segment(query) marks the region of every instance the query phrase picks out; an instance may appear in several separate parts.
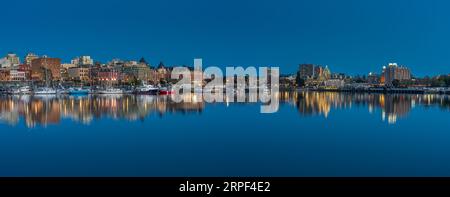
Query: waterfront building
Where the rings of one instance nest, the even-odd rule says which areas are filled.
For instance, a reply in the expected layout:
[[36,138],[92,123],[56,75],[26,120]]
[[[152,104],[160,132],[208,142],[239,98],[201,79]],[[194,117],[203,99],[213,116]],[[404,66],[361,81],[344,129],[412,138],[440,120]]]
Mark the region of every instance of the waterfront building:
[[67,70],[68,76],[69,79],[72,80],[77,81],[86,82],[90,80],[90,69],[87,67],[72,67]]
[[3,69],[4,68],[0,68],[0,81],[3,82],[9,81],[9,70]]
[[312,64],[301,64],[299,67],[299,72],[300,78],[305,79],[310,79],[314,77],[314,65]]
[[25,74],[25,80],[30,80],[31,78],[31,66],[28,64],[22,64],[20,65],[16,68],[16,69],[21,72],[24,72]]
[[79,63],[82,65],[92,65],[94,64],[94,60],[89,56],[81,56],[80,59]]
[[26,81],[27,79],[27,75],[25,71],[22,71],[18,69],[13,69],[9,71],[9,81],[15,82],[22,81]]
[[16,67],[8,68],[2,68],[0,71],[0,81],[5,82],[15,82],[24,81],[28,80],[28,71],[18,66],[14,66]]
[[39,58],[36,54],[32,53],[28,53],[25,57],[25,64],[30,65],[31,65],[31,63],[34,59],[38,59]]
[[327,67],[329,66],[326,66],[323,72],[323,74],[322,78],[325,80],[331,79],[331,72],[329,68]]
[[367,81],[369,84],[376,85],[380,84],[380,76],[374,73],[370,72],[367,77]]
[[330,88],[335,89],[341,88],[345,86],[345,84],[344,80],[338,79],[329,79],[325,81],[324,80],[324,85],[326,88]]
[[90,75],[94,77],[93,80],[100,83],[107,82],[111,83],[112,84],[118,83],[121,79],[121,75],[116,69],[109,67],[99,67],[101,68],[96,68],[91,71],[91,73],[95,73],[94,75]]
[[68,71],[68,69],[77,67],[77,65],[76,64],[68,63],[64,63],[62,64],[61,65],[62,70],[63,69],[67,69]]
[[78,66],[85,66],[90,65],[90,66],[94,65],[94,60],[89,56],[79,56],[81,57],[77,57],[71,60],[71,64]]
[[18,56],[16,54],[12,53],[8,53],[5,57],[0,59],[0,68],[12,68],[10,67],[18,66],[20,64],[20,60]]
[[78,67],[77,65],[70,63],[64,63],[62,64],[61,65],[61,80],[64,81],[70,80],[69,74],[68,71],[69,69]]
[[31,76],[33,80],[42,81],[48,78],[55,81],[60,80],[61,76],[61,60],[58,58],[50,58],[46,56],[32,60],[31,65]]
[[156,70],[157,71],[156,75],[157,73],[157,79],[158,83],[162,81],[167,82],[170,77],[170,72],[166,68],[163,62],[159,62],[161,63],[159,64]]
[[11,66],[11,62],[5,57],[6,58],[1,58],[0,61],[0,68],[10,68]]
[[398,66],[398,64],[396,63],[389,63],[389,65],[384,67],[383,66],[384,80],[384,85],[388,86],[392,86],[393,84],[391,83],[395,80],[403,81],[404,80],[410,80],[411,78],[411,74],[410,70],[406,67],[402,66]]
[[77,58],[72,59],[70,64],[77,66],[78,66],[80,61],[79,62],[79,57],[75,57]]
[[339,79],[343,80],[349,78],[343,73],[334,73],[331,75],[331,79]]
[[20,60],[18,56],[16,54],[12,53],[8,53],[6,57],[6,58],[10,63],[12,67],[14,66],[18,66],[20,64]]
[[148,82],[151,81],[152,71],[148,64],[144,62],[139,62],[141,63],[131,64],[123,68],[124,80],[125,81],[131,82],[131,80],[135,80],[134,79]]
[[323,76],[324,68],[321,66],[317,66],[315,67],[314,68],[314,77],[315,79],[319,79],[323,78]]

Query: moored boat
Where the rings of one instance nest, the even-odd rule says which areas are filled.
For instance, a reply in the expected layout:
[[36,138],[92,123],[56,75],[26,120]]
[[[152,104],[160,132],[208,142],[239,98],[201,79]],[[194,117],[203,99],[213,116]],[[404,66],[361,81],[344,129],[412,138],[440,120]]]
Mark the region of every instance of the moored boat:
[[175,93],[175,92],[172,88],[168,87],[163,87],[159,89],[159,95],[170,95]]
[[68,93],[68,94],[73,95],[86,95],[90,93],[90,89],[82,88],[69,88]]
[[25,86],[17,88],[13,88],[8,92],[11,94],[32,94],[32,89],[28,86]]
[[159,88],[156,87],[152,85],[144,84],[141,86],[137,87],[134,93],[136,94],[143,95],[157,95],[159,92]]
[[4,88],[0,88],[0,94],[7,94],[8,92],[8,90]]
[[122,89],[114,88],[109,88],[105,89],[97,91],[98,94],[124,94],[124,91]]
[[43,88],[39,88],[34,91],[34,94],[37,95],[48,95],[55,94],[57,93],[56,89],[48,87],[41,87]]

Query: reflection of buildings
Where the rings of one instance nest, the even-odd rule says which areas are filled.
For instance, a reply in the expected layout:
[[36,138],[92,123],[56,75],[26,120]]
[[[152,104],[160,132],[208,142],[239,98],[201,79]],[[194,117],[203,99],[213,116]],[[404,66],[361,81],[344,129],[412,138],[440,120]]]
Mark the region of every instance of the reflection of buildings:
[[[12,125],[16,125],[21,122],[25,122],[28,127],[34,127],[38,125],[59,124],[62,119],[68,119],[86,124],[90,124],[93,120],[103,118],[109,118],[119,120],[143,120],[153,113],[159,116],[172,113],[189,114],[198,114],[202,112],[206,104],[193,94],[185,96],[188,102],[180,103],[174,102],[171,97],[165,96],[115,96],[92,96],[80,97],[66,96],[62,97],[50,96],[41,96],[37,97],[29,96],[0,96],[0,122]],[[368,108],[369,113],[379,112],[384,120],[391,124],[396,123],[398,119],[407,116],[410,111],[417,105],[431,106],[435,105],[445,109],[450,109],[450,97],[443,95],[422,95],[390,94],[353,94],[333,92],[281,92],[278,94],[280,102],[290,105],[298,110],[301,115],[308,116],[322,116],[326,117],[330,116],[335,109],[343,109],[355,107],[362,108]],[[224,97],[226,102],[233,98]],[[248,102],[249,98],[248,96],[245,101]]]
[[141,96],[133,96],[100,96],[78,97],[67,96],[65,97],[57,97],[53,96],[49,97],[13,96],[4,96],[0,97],[0,122],[4,122],[13,125],[17,125],[22,117],[28,127],[34,127],[37,125],[60,124],[61,119],[65,118],[88,124],[95,119],[99,119],[105,117],[116,119],[136,120],[140,119],[142,120],[152,113],[156,113],[161,116],[167,113],[180,113],[184,114],[191,113],[198,113],[202,111],[204,107],[204,103],[200,102],[174,103],[169,97]]
[[408,114],[412,107],[413,102],[412,101],[413,98],[411,96],[403,95],[378,95],[380,96],[379,100],[384,102],[380,102],[380,104],[383,110],[382,115],[384,121],[387,117],[389,123],[392,124],[396,123],[398,117],[404,117]]
[[450,97],[443,95],[425,95],[391,94],[353,94],[333,92],[295,92],[291,93],[281,93],[280,101],[294,104],[300,113],[300,114],[309,116],[312,115],[323,115],[324,117],[328,117],[332,110],[353,107],[353,106],[360,107],[368,107],[369,112],[373,113],[377,108],[381,109],[381,115],[383,120],[387,120],[391,124],[396,123],[398,119],[406,116],[416,104],[427,105],[438,105],[443,108],[450,108]]

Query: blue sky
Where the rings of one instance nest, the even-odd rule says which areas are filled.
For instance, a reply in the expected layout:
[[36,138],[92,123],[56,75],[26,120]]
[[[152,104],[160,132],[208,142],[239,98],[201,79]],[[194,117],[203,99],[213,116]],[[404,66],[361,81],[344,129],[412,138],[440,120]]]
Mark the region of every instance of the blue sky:
[[29,51],[61,58],[67,62],[73,57],[81,55],[90,55],[95,59],[104,62],[112,58],[137,59],[144,56],[153,66],[161,60],[170,65],[193,64],[193,58],[203,58],[204,66],[280,66],[282,73],[295,72],[299,63],[311,63],[327,65],[335,72],[346,72],[352,74],[366,74],[371,71],[379,72],[382,66],[390,62],[397,62],[411,68],[414,74],[419,76],[443,73],[450,73],[450,11],[450,2],[443,0],[317,0],[304,1],[234,0],[221,1],[201,0],[184,1],[180,0],[69,0],[65,1],[51,0],[23,0],[13,1],[0,0],[1,5],[0,54],[5,54],[10,51],[17,53],[22,57]]

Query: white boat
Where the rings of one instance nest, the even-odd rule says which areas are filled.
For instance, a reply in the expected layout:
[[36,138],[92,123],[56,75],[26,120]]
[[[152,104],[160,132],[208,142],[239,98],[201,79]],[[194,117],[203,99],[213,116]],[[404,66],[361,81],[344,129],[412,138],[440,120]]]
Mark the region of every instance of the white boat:
[[13,89],[9,92],[12,94],[30,94],[32,93],[32,89],[28,86],[22,86],[24,87],[15,88],[17,89]]
[[114,88],[106,88],[108,89],[100,90],[96,93],[101,94],[124,94],[124,91],[122,89]]
[[57,94],[61,95],[65,94],[69,94],[69,90],[61,88],[57,89]]
[[160,89],[152,85],[144,84],[143,85],[136,88],[135,92],[136,94],[147,95],[157,95],[159,90]]
[[35,91],[34,92],[35,95],[48,95],[55,94],[57,93],[56,89],[55,89],[48,87],[42,87],[44,88],[39,88]]

